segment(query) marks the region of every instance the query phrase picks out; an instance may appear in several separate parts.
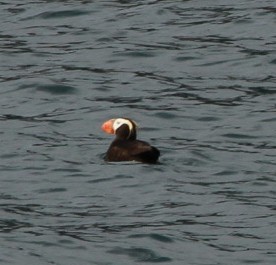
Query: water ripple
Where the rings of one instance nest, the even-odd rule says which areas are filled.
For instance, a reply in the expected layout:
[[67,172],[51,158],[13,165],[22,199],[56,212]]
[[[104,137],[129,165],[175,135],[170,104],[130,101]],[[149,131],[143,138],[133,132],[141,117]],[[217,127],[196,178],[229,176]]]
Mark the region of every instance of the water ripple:
[[109,253],[115,254],[118,255],[124,255],[128,256],[136,262],[151,262],[155,263],[164,262],[169,262],[172,260],[168,257],[163,257],[158,255],[151,250],[143,248],[123,248],[119,247],[109,251]]
[[[255,263],[269,265],[275,264],[275,128],[275,36],[274,32],[275,10],[270,0],[249,2],[244,0],[236,4],[226,1],[178,1],[39,1],[34,2],[4,1],[0,10],[1,30],[0,34],[1,62],[0,132],[1,140],[0,162],[1,198],[0,210],[1,256],[0,261],[4,264],[93,264],[102,265],[135,263],[206,264],[234,264]],[[102,134],[101,125],[104,120],[122,116],[133,118],[139,124],[138,137],[156,146],[161,150],[160,164],[146,165],[136,163],[106,163],[102,158],[114,136]]]

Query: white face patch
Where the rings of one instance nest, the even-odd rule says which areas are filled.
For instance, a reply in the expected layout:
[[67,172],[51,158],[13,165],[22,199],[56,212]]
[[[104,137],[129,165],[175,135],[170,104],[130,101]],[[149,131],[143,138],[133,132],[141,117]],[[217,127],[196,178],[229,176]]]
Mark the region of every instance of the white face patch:
[[133,127],[132,123],[129,120],[121,118],[119,118],[115,120],[113,124],[113,128],[115,132],[121,125],[126,124],[129,128],[130,132],[132,131]]

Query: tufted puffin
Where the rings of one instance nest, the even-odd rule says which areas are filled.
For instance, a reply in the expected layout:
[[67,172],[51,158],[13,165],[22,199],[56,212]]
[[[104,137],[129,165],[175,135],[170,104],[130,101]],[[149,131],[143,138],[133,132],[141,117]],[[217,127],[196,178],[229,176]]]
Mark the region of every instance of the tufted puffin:
[[146,142],[142,141],[136,139],[136,132],[137,124],[133,121],[129,119],[125,118],[117,118],[115,119],[111,119],[103,123],[102,130],[110,134],[115,134],[116,136],[115,140],[111,144],[105,156],[105,160],[110,162],[129,161],[136,161],[144,163],[157,163],[160,153],[158,149],[150,145]]

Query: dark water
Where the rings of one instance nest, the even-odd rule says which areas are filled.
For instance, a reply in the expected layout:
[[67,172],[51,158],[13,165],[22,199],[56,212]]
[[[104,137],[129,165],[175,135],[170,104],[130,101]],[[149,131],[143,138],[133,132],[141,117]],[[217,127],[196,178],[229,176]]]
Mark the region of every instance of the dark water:
[[[275,141],[276,123],[276,30],[276,6],[274,0],[256,1],[247,0],[237,1],[49,1],[0,1],[0,8],[0,70],[0,141],[0,264],[64,265],[77,264],[111,265],[116,264],[231,264],[254,264],[271,265],[276,263],[276,184],[276,145]],[[140,137],[158,147],[162,153],[160,165],[149,165],[126,163],[105,163],[102,157],[113,138],[101,132],[100,125],[108,118],[127,116],[137,121],[140,128]]]

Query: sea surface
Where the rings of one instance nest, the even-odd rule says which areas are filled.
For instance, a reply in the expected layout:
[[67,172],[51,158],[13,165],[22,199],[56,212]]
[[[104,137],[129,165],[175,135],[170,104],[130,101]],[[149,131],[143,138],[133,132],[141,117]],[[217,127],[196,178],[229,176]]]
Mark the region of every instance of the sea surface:
[[[275,0],[208,0],[172,1],[142,0],[101,1],[53,0],[1,0],[0,6],[0,265],[118,265],[141,264],[197,265],[276,264],[276,4]],[[139,124],[139,138],[159,148],[161,153],[160,163],[152,165],[131,162],[108,163],[102,158],[114,136],[101,132],[101,124],[109,118],[130,117]]]

